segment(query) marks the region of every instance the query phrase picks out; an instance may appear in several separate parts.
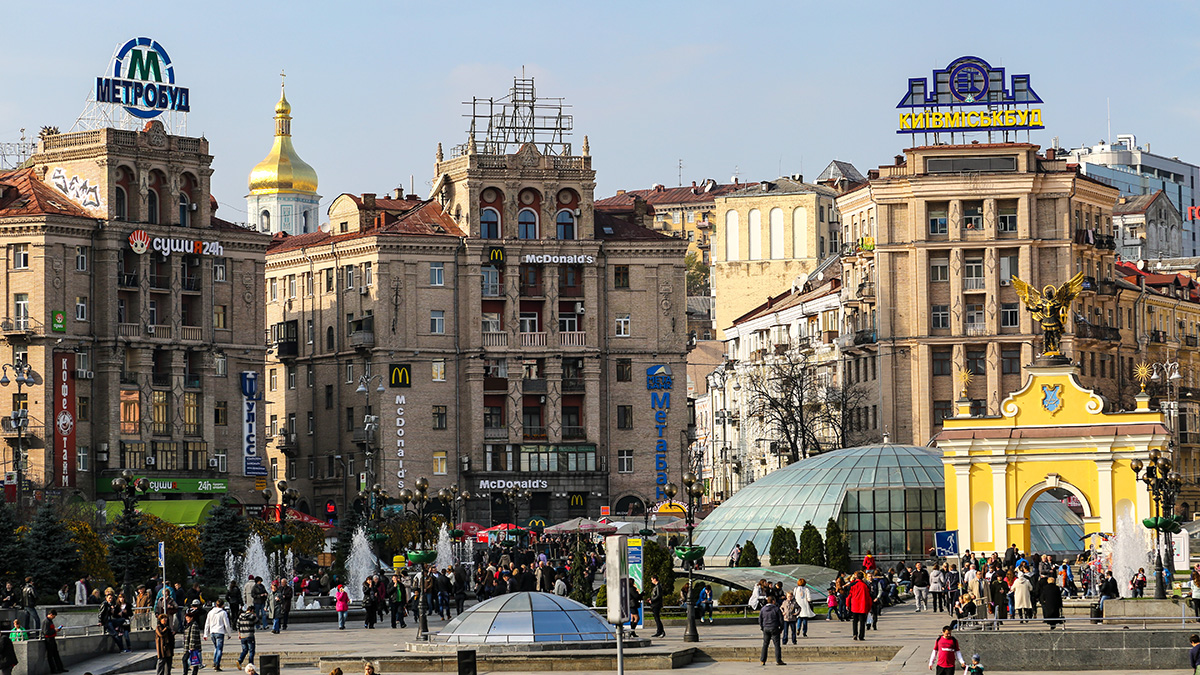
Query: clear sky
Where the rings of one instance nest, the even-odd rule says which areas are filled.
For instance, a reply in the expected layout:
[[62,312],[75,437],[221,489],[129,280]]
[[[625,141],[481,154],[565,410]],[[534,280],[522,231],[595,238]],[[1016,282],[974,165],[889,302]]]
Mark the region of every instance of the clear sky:
[[1043,100],[1045,129],[1032,139],[1046,147],[1054,135],[1068,148],[1106,139],[1106,100],[1111,104],[1111,133],[1134,133],[1154,151],[1200,164],[1200,3],[1190,2],[779,2],[472,2],[234,2],[219,0],[136,4],[63,0],[56,3],[6,2],[1,47],[6,76],[0,95],[0,141],[17,141],[20,128],[71,127],[118,44],[136,36],[151,36],[170,51],[179,83],[192,89],[188,134],[207,136],[214,159],[213,191],[227,220],[245,221],[246,175],[270,148],[279,71],[286,68],[295,148],[319,173],[322,212],[339,193],[384,192],[414,177],[418,193],[428,194],[437,142],[450,146],[465,141],[464,99],[504,95],[524,66],[542,96],[563,97],[573,106],[576,150],[589,135],[599,198],[624,189],[677,184],[680,159],[685,183],[706,178],[754,180],[801,172],[810,180],[833,158],[851,161],[862,171],[887,162],[907,144],[896,132],[898,103],[910,77],[926,77],[958,56],[976,55],[1013,73],[1027,73]]

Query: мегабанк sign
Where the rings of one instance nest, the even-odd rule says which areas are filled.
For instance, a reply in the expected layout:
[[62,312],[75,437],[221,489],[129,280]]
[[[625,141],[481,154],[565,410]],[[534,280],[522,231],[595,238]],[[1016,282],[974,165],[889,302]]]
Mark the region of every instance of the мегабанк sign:
[[666,431],[667,419],[671,404],[671,390],[673,386],[672,370],[667,363],[648,367],[646,371],[646,385],[650,395],[651,410],[657,432],[655,438],[656,500],[668,499],[664,489],[668,483],[668,448]]
[[113,55],[110,77],[98,77],[96,83],[96,102],[121,105],[129,114],[141,119],[151,119],[160,115],[163,111],[190,112],[189,88],[176,86],[174,66],[167,52],[158,42],[146,37],[136,37],[123,44]]

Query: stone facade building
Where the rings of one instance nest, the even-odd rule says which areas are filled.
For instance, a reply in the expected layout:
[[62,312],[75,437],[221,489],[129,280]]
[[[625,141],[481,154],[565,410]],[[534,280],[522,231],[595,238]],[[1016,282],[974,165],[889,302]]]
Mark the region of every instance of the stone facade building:
[[[79,494],[90,500],[111,493],[111,479],[124,468],[153,479],[145,510],[157,513],[165,500],[195,502],[174,507],[197,517],[208,501],[222,494],[244,501],[256,484],[244,468],[258,462],[255,430],[246,431],[240,373],[262,370],[262,275],[268,237],[218,219],[209,189],[212,157],[205,139],[168,135],[160,122],[152,121],[140,132],[111,129],[45,135],[24,169],[0,174],[0,239],[4,254],[0,293],[5,298],[2,325],[5,364],[28,363],[36,380],[18,395],[15,383],[6,386],[3,456],[5,471],[15,479],[14,452],[19,434],[27,451],[26,488],[50,498]],[[6,409],[27,408],[28,424],[18,433]]]

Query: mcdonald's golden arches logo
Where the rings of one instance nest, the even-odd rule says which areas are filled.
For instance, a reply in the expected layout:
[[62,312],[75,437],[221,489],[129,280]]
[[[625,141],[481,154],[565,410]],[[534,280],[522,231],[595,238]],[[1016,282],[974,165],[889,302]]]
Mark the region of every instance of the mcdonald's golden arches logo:
[[391,364],[389,367],[389,387],[394,388],[406,388],[411,387],[411,364]]
[[536,518],[530,519],[527,523],[527,527],[533,528],[536,527],[545,527],[546,523],[544,519]]
[[570,494],[569,503],[570,506],[584,506],[584,495],[577,493]]
[[489,247],[487,252],[489,262],[501,265],[505,264],[505,250],[501,247]]

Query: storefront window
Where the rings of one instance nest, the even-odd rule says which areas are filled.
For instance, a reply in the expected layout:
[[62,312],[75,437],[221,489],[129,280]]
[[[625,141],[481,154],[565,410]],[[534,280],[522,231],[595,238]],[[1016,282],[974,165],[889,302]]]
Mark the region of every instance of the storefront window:
[[842,526],[847,534],[851,555],[861,556],[869,550],[878,556],[894,557],[909,556],[922,557],[933,545],[934,532],[945,529],[944,490],[932,488],[909,488],[881,490],[847,490],[842,511]]

